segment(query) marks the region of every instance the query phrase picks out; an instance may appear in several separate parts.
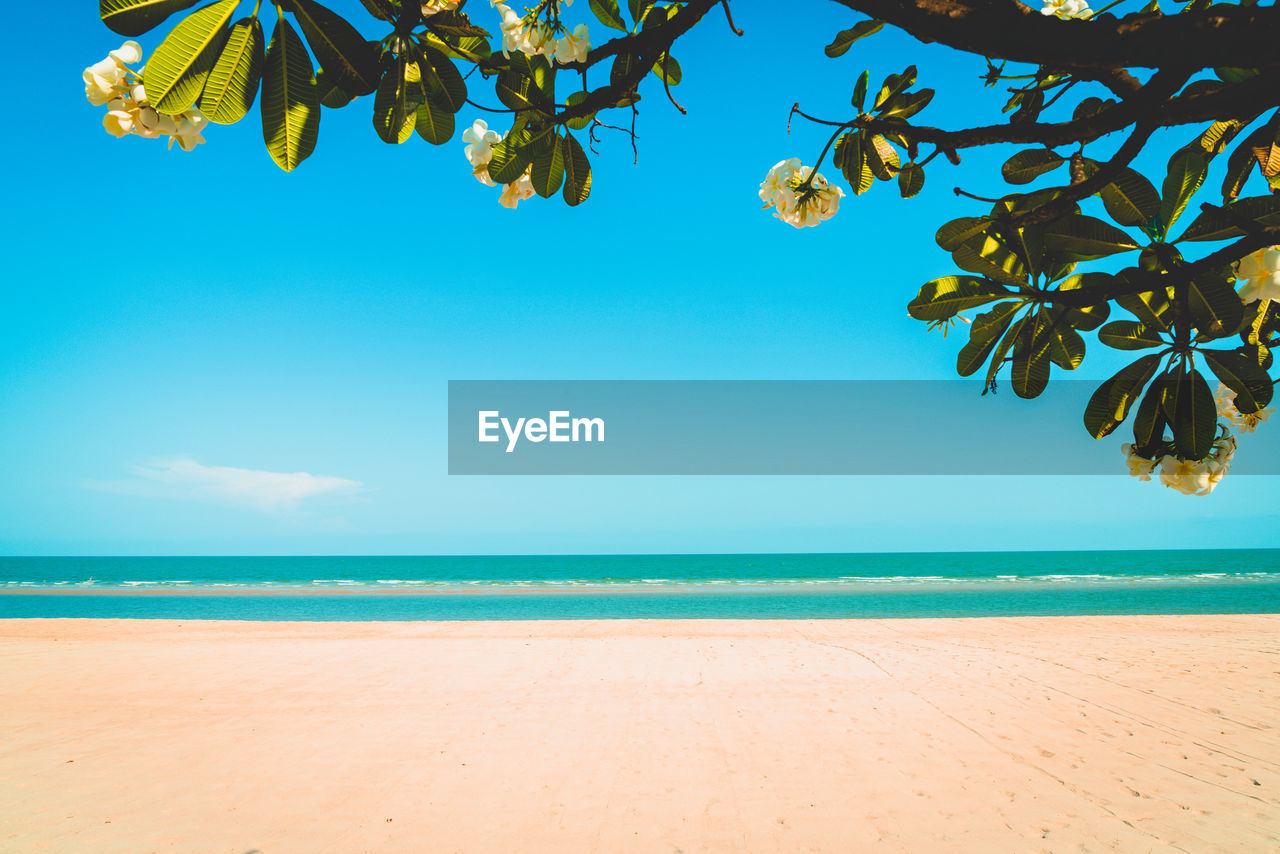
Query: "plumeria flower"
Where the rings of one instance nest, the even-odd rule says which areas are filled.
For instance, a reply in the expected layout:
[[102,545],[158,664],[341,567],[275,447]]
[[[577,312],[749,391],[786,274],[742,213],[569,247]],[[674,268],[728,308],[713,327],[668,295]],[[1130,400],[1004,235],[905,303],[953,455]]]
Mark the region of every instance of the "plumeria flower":
[[425,0],[421,5],[421,14],[424,19],[441,12],[455,11],[459,5],[460,0]]
[[555,61],[561,64],[580,63],[585,63],[591,48],[587,25],[583,23],[578,25],[573,31],[556,40],[554,44],[554,53]]
[[1267,420],[1274,411],[1274,407],[1267,407],[1252,413],[1243,413],[1238,410],[1235,404],[1236,397],[1234,392],[1220,382],[1214,396],[1218,417],[1227,421],[1241,434],[1254,432],[1259,424]]
[[103,120],[104,128],[112,135],[119,138],[129,135],[133,129],[135,121],[135,111],[129,109],[125,101],[118,99],[108,102],[108,110]]
[[760,186],[759,195],[766,208],[773,207],[775,217],[797,228],[813,226],[832,217],[838,212],[840,199],[844,196],[843,190],[830,184],[821,173],[815,174],[807,188],[800,188],[810,170],[797,157],[779,162],[771,169]]
[[532,197],[535,193],[531,180],[530,172],[526,171],[517,181],[506,184],[498,200],[501,205],[510,209],[515,209],[520,201]]
[[171,133],[168,147],[172,148],[173,142],[177,142],[183,151],[192,151],[196,145],[206,142],[200,131],[207,125],[208,120],[199,110],[192,108],[186,112],[177,120],[175,129]]
[[1273,246],[1258,250],[1237,262],[1237,279],[1243,283],[1238,292],[1241,299],[1247,303],[1261,300],[1280,299],[1280,246]]
[[1150,481],[1153,472],[1157,465],[1157,460],[1149,459],[1138,454],[1135,447],[1132,443],[1126,443],[1121,446],[1121,450],[1126,456],[1126,461],[1130,475],[1136,477],[1142,481]]
[[83,71],[83,79],[85,83],[85,96],[93,106],[101,106],[118,97],[122,87],[123,73],[118,64],[109,57],[87,68]]
[[502,140],[502,135],[488,127],[484,120],[477,119],[472,126],[463,132],[462,140],[467,143],[463,151],[473,168],[473,174],[480,182],[490,186],[497,186],[489,176],[487,167],[492,157],[492,146]]
[[502,19],[500,26],[503,38],[503,45],[502,50],[504,57],[509,57],[511,50],[531,55],[539,54],[540,50],[531,43],[524,19],[508,6],[495,0],[490,1],[499,13]]
[[1164,455],[1160,462],[1160,483],[1183,494],[1202,496],[1210,494],[1225,477],[1228,472],[1237,447],[1236,439],[1222,427],[1222,434],[1215,442],[1211,452],[1204,460],[1184,460],[1172,455]]
[[127,41],[118,49],[110,52],[107,58],[85,69],[83,76],[86,86],[86,98],[95,106],[107,105],[108,110],[102,121],[106,131],[116,137],[135,135],[145,138],[168,136],[170,149],[175,142],[186,152],[205,142],[202,132],[209,120],[197,109],[192,108],[176,116],[163,115],[150,106],[141,77],[141,68],[134,72],[127,66],[141,62],[143,57],[140,45],[133,41]]
[[143,54],[139,43],[131,40],[123,43],[119,49],[109,52],[108,57],[116,62],[123,70],[126,66],[136,64],[140,62]]
[[1045,0],[1041,13],[1047,16],[1054,16],[1064,20],[1073,19],[1086,19],[1093,13],[1086,0]]

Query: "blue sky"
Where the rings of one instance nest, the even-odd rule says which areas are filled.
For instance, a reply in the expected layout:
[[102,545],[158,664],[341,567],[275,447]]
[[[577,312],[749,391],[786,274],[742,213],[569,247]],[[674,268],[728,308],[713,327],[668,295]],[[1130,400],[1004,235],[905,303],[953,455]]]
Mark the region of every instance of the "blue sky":
[[[1000,194],[996,167],[1011,151],[970,154],[961,169],[931,168],[923,196],[904,203],[888,185],[845,201],[837,218],[797,232],[761,211],[755,189],[772,163],[793,155],[811,163],[825,141],[823,130],[797,121],[787,136],[787,112],[795,100],[811,113],[844,119],[854,78],[868,66],[875,80],[916,60],[939,96],[923,116],[951,127],[998,112],[999,96],[976,88],[983,64],[885,32],[832,61],[820,48],[857,18],[831,3],[796,9],[784,40],[761,4],[738,4],[739,40],[713,15],[677,51],[686,79],[676,92],[690,115],[681,117],[650,82],[643,92],[638,165],[624,136],[604,134],[590,201],[578,209],[535,198],[510,212],[470,176],[460,143],[385,145],[371,132],[369,98],[323,116],[318,153],[291,175],[278,170],[263,150],[256,112],[237,126],[212,126],[196,152],[166,151],[162,141],[108,137],[84,95],[79,71],[121,42],[84,7],[60,22],[58,51],[46,48],[47,12],[25,3],[11,11],[9,54],[24,73],[25,119],[6,135],[4,228],[9,240],[0,337],[0,554],[667,552],[1276,546],[1274,477],[1229,477],[1210,498],[1190,498],[1124,477],[450,477],[446,474],[445,387],[449,379],[891,379],[952,377],[958,337],[943,339],[906,316],[905,304],[923,282],[954,269],[931,239],[937,223],[975,210],[950,188]],[[1105,378],[1121,363],[1093,341],[1080,376]],[[898,417],[944,419],[927,408]],[[472,2],[474,16],[489,25],[487,6]],[[140,38],[149,54],[164,30]],[[472,97],[497,104],[478,84]]]

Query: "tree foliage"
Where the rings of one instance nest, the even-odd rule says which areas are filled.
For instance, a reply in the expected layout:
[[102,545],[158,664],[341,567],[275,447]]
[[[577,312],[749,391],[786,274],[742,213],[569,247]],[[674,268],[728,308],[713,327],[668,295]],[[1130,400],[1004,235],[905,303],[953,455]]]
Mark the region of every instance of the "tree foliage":
[[[998,178],[1009,187],[986,198],[955,188],[975,203],[973,214],[939,225],[934,239],[959,269],[925,284],[908,306],[911,316],[945,330],[961,318],[972,321],[956,361],[959,375],[981,374],[990,390],[1004,376],[1019,397],[1037,397],[1055,372],[1080,368],[1089,338],[1135,358],[1098,388],[1082,416],[1092,436],[1108,436],[1132,415],[1133,455],[1148,460],[1202,461],[1215,457],[1222,435],[1209,377],[1228,388],[1236,416],[1259,419],[1272,398],[1272,353],[1280,323],[1269,285],[1239,291],[1238,262],[1280,243],[1280,58],[1274,47],[1280,11],[1251,2],[1113,3],[1094,12],[1078,0],[1049,0],[1043,10],[1008,0],[836,0],[858,15],[824,50],[832,59],[858,52],[858,42],[889,28],[972,55],[986,86],[1007,89],[1002,115],[966,128],[936,128],[923,118],[935,95],[912,65],[886,76],[856,75],[848,115],[818,118],[795,106],[791,116],[832,129],[818,160],[781,189],[802,209],[816,193],[819,166],[829,157],[855,197],[886,183],[910,200],[933,172],[978,147],[1010,147]],[[673,53],[680,39],[713,12],[737,35],[727,0],[589,0],[590,12],[614,37],[588,50],[561,21],[559,0],[543,0],[520,16],[500,5],[501,30],[489,8],[474,20],[466,2],[365,0],[352,20],[313,0],[280,0],[267,39],[260,1],[242,18],[238,0],[220,0],[192,9],[192,0],[99,0],[102,22],[120,34],[138,36],[180,15],[154,50],[143,77],[151,107],[173,117],[196,106],[216,123],[233,123],[249,115],[256,98],[268,152],[283,169],[293,170],[313,152],[325,109],[368,108],[377,139],[399,145],[416,135],[437,146],[456,137],[456,116],[482,86],[511,123],[505,134],[475,137],[477,177],[578,205],[591,194],[591,142],[600,128],[633,129],[641,96],[670,99],[684,75]],[[1143,175],[1133,165],[1162,128],[1182,134],[1161,173]],[[588,87],[586,70],[607,66],[607,82]]]

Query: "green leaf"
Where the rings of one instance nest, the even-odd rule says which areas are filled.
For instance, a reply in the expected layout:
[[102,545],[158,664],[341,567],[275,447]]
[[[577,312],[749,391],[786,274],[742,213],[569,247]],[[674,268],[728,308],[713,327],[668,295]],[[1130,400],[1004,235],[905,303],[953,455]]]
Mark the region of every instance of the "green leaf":
[[1065,163],[1066,159],[1049,149],[1029,149],[1015,154],[1004,163],[1001,169],[1004,179],[1011,184],[1025,184]]
[[1166,378],[1162,375],[1154,380],[1143,397],[1136,413],[1133,428],[1134,441],[1138,449],[1148,449],[1162,441],[1166,422],[1160,406],[1160,401],[1163,394],[1163,388]]
[[855,85],[851,101],[851,105],[861,113],[865,110],[865,104],[869,79],[869,71],[864,70],[859,77]]
[[149,101],[157,112],[172,115],[183,113],[194,105],[218,56],[227,33],[226,29],[239,0],[220,0],[193,12],[176,25],[156,49],[147,62],[144,71],[144,83]]
[[530,75],[512,71],[504,71],[498,74],[495,91],[500,101],[509,108],[515,110],[541,110],[545,112],[551,109],[551,103]]
[[563,142],[564,182],[562,194],[566,203],[571,206],[576,206],[589,198],[592,177],[590,165],[585,152],[572,134],[566,133]]
[[1183,374],[1179,381],[1177,404],[1177,416],[1173,424],[1175,446],[1179,455],[1185,459],[1202,459],[1210,453],[1217,433],[1217,413],[1212,391],[1199,371],[1195,369]]
[[925,175],[923,168],[916,164],[910,163],[902,168],[898,175],[899,190],[902,198],[911,198],[918,194],[924,185]]
[[127,36],[138,36],[148,31],[176,12],[188,8],[194,4],[197,0],[99,0],[100,17],[103,23],[114,32]]
[[448,109],[436,103],[434,98],[428,96],[416,111],[414,126],[417,133],[426,141],[435,145],[441,145],[446,143],[452,138],[455,128],[455,114]]
[[1159,221],[1161,225],[1161,235],[1166,234],[1182,213],[1190,199],[1203,183],[1208,167],[1208,160],[1203,152],[1197,149],[1184,149],[1175,153],[1170,159],[1167,174],[1162,186],[1162,200],[1159,211]]
[[318,88],[315,81],[309,56],[301,40],[285,18],[279,18],[265,54],[260,109],[265,143],[272,158],[284,171],[291,171],[311,154],[316,144],[321,114]]
[[1139,244],[1126,233],[1099,219],[1083,215],[1068,215],[1048,225],[1045,230],[1045,247],[1050,250],[1065,253],[1078,260],[1088,260],[1105,257],[1116,253],[1139,248]]
[[879,113],[882,118],[896,118],[905,119],[915,115],[925,108],[931,101],[935,94],[935,90],[927,88],[913,93],[902,93],[891,99]]
[[[595,113],[590,113],[583,116],[567,120],[565,123],[566,127],[578,130],[585,129],[590,125]],[[567,96],[565,102],[567,107],[572,107],[584,101],[587,97],[588,93],[580,90],[571,93]]]
[[1236,333],[1244,317],[1244,305],[1230,283],[1209,271],[1191,280],[1188,285],[1189,307],[1198,329],[1215,337],[1221,337]]
[[199,100],[199,108],[212,123],[233,124],[245,116],[256,98],[262,73],[264,42],[261,26],[257,17],[247,17],[234,24],[211,71]]
[[1112,433],[1127,416],[1129,409],[1158,367],[1161,358],[1159,354],[1149,354],[1127,366],[1102,384],[1091,397],[1084,412],[1084,422],[1086,429],[1096,440]]
[[1267,372],[1254,361],[1234,351],[1199,350],[1208,366],[1223,384],[1236,393],[1235,406],[1242,413],[1251,413],[1259,411],[1270,403],[1273,397],[1274,387]]
[[598,20],[606,26],[620,31],[627,32],[627,27],[621,16],[617,0],[590,0],[589,5]]
[[564,155],[565,145],[554,131],[551,135],[551,143],[543,148],[533,159],[531,171],[531,179],[535,192],[543,198],[549,198],[561,189],[565,174]]
[[1048,355],[1050,360],[1064,370],[1075,370],[1082,363],[1086,350],[1086,345],[1082,336],[1070,327],[1065,317],[1055,317],[1055,322],[1051,324],[1046,333],[1049,337],[1049,348]]
[[976,316],[970,328],[970,338],[957,356],[957,373],[961,376],[969,376],[978,370],[1004,334],[1018,311],[1023,308],[1023,302],[1007,301],[997,304],[987,311]]
[[637,25],[641,24],[647,15],[653,4],[653,0],[628,0],[628,9],[633,19]]
[[1023,261],[1005,243],[990,234],[979,236],[960,246],[952,253],[954,262],[962,269],[991,279],[1011,289],[1018,290],[1028,285],[1028,271]]
[[1243,123],[1235,119],[1223,121],[1215,121],[1200,137],[1198,141],[1202,149],[1211,157],[1221,152],[1244,127]]
[[1046,388],[1050,373],[1050,337],[1047,333],[1052,321],[1043,310],[1036,314],[1034,322],[1022,324],[1018,338],[1015,342],[1011,370],[1011,384],[1016,395],[1025,399],[1037,398]]
[[874,19],[857,23],[852,27],[837,34],[832,43],[825,47],[824,51],[827,56],[833,58],[838,57],[847,52],[854,42],[878,32],[884,26],[884,22]]
[[372,119],[373,125],[380,139],[389,144],[404,143],[414,133],[417,112],[426,100],[418,64],[406,61],[403,56],[389,57],[383,64],[384,70],[375,95]]
[[911,65],[901,74],[891,74],[886,77],[878,94],[873,103],[873,110],[887,109],[890,105],[891,100],[914,84],[918,74],[916,66]]
[[1109,323],[1102,327],[1098,334],[1099,340],[1104,344],[1115,349],[1126,350],[1135,350],[1167,346],[1165,341],[1138,321],[1121,320]]
[[962,217],[943,224],[936,232],[935,239],[938,246],[948,252],[953,252],[961,246],[975,237],[988,231],[993,224],[991,218],[969,217]]
[[1099,194],[1109,215],[1119,224],[1127,226],[1146,226],[1154,220],[1160,210],[1160,197],[1153,185],[1139,173],[1125,167],[1113,181],[1102,189]]
[[[1244,232],[1230,221],[1214,210],[1206,210],[1199,215],[1177,241],[1217,241],[1243,236]],[[1259,226],[1270,227],[1280,225],[1280,196],[1273,195],[1240,199],[1225,206],[1238,217],[1256,222]]]
[[464,79],[452,61],[441,52],[432,48],[425,48],[423,60],[418,65],[425,70],[424,80],[430,95],[435,98],[438,104],[447,108],[454,113],[459,112],[465,104],[468,92]]
[[864,144],[867,165],[878,180],[890,180],[895,175],[899,168],[899,159],[896,151],[888,141],[882,135],[875,135],[870,138],[870,144]]
[[628,78],[633,76],[641,65],[641,60],[638,55],[624,51],[616,56],[610,70],[610,85],[621,86],[626,85]]
[[353,100],[353,96],[346,92],[326,77],[322,69],[315,74],[317,88],[320,95],[320,102],[325,108],[336,109],[344,107]]
[[678,85],[682,79],[681,67],[675,58],[663,53],[655,63],[653,67],[653,73],[661,80],[672,87]]
[[531,162],[533,153],[529,145],[530,135],[527,130],[511,131],[502,141],[492,145],[492,156],[488,166],[488,172],[491,179],[500,184],[509,184],[519,179]]
[[399,4],[399,0],[361,0],[362,4],[369,13],[374,17],[380,20],[387,21],[394,21]]
[[474,24],[466,13],[459,11],[439,11],[427,17],[424,22],[431,32],[441,36],[447,36],[453,38],[482,38],[487,40],[490,36],[489,32],[483,28]]
[[1109,314],[1109,304],[1106,298],[1107,290],[1115,281],[1115,277],[1105,273],[1095,272],[1072,276],[1059,283],[1057,290],[1062,291],[1075,291],[1079,290],[1095,292],[1100,298],[1096,304],[1089,306],[1064,308],[1065,321],[1076,330],[1090,331],[1099,327],[1105,322]]
[[866,150],[867,144],[865,136],[861,131],[843,135],[838,141],[838,156],[843,175],[856,196],[868,190],[875,179],[868,166]]
[[1004,297],[1010,296],[1009,292],[988,280],[972,276],[949,276],[933,280],[922,286],[918,294],[908,305],[908,314],[918,320],[929,321],[946,319],[963,310],[985,304]]
[[288,0],[288,6],[294,15],[318,64],[339,87],[355,96],[368,95],[380,85],[377,50],[349,23],[339,15],[313,0]]

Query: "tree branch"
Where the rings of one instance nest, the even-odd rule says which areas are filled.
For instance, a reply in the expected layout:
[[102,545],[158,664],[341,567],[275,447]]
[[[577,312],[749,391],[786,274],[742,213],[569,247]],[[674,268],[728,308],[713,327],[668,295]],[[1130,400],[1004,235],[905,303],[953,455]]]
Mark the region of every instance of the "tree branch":
[[840,4],[902,29],[924,43],[936,42],[965,52],[1064,69],[1117,69],[1137,67],[1159,68],[1168,64],[1171,58],[1193,62],[1196,68],[1225,67],[1280,68],[1280,52],[1275,49],[1275,33],[1280,30],[1280,8],[1218,5],[1209,9],[1172,15],[1138,14],[1117,18],[1107,14],[1088,20],[1060,20],[1012,0],[834,0]]
[[696,24],[713,7],[719,4],[720,0],[692,0],[665,23],[635,35],[614,39],[599,48],[592,50],[585,64],[571,67],[588,67],[609,56],[627,54],[637,56],[637,63],[617,80],[612,80],[609,84],[590,91],[582,101],[566,108],[553,117],[553,122],[560,123],[596,112],[601,109],[617,106],[619,101],[632,92],[650,71],[660,55],[669,50],[672,43]]

